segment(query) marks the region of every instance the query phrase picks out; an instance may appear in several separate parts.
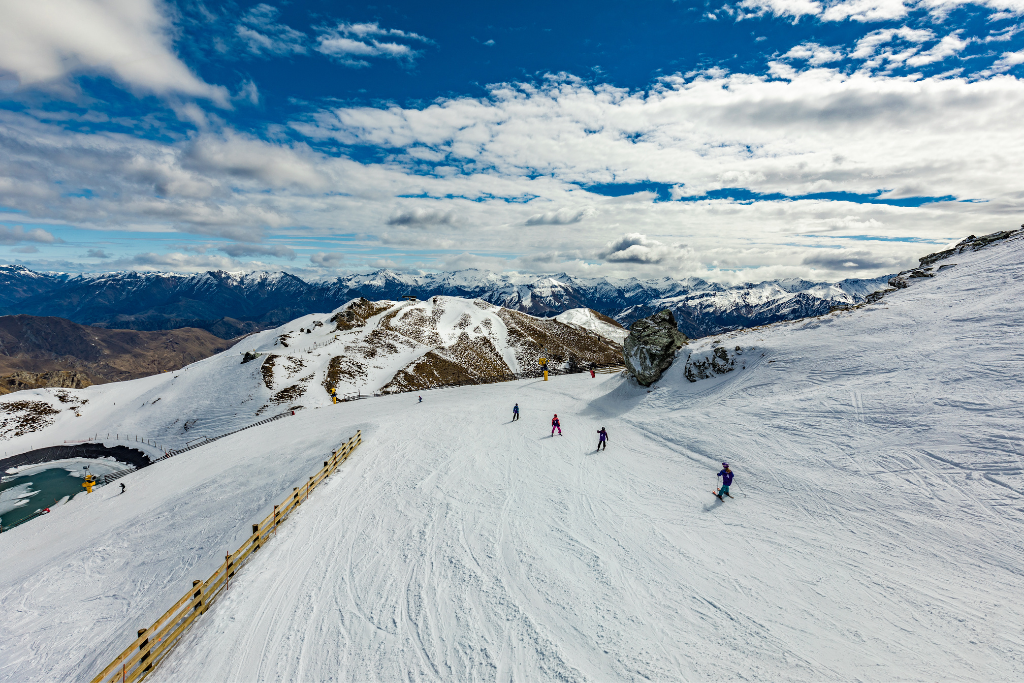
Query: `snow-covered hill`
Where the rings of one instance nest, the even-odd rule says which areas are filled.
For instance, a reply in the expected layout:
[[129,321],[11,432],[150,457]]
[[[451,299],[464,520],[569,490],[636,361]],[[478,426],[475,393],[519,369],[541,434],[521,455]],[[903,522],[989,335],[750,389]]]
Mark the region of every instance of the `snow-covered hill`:
[[639,279],[579,278],[564,274],[539,276],[471,270],[413,276],[386,270],[309,283],[284,272],[225,273],[215,272],[192,274],[121,272],[77,275],[36,273],[19,266],[0,266],[0,312],[63,317],[82,324],[141,329],[168,329],[189,326],[203,328],[225,338],[279,324],[312,312],[334,309],[353,298],[362,297],[372,300],[399,300],[408,294],[424,300],[437,295],[476,299],[544,318],[580,307],[595,309],[625,325],[666,307],[672,308],[683,332],[693,338],[728,330],[825,313],[833,306],[859,303],[866,295],[885,286],[889,276],[867,280],[846,280],[833,284],[791,279],[728,287],[697,278],[644,280]]
[[[321,407],[216,442],[128,476],[125,496],[102,488],[0,538],[0,681],[87,680],[245,536],[251,523],[319,466],[323,453],[360,428],[364,446],[292,517],[153,676],[154,681],[235,680],[564,680],[1010,681],[1024,679],[1024,609],[1019,596],[1024,560],[1024,359],[1017,332],[1024,327],[1024,239],[954,256],[876,303],[820,317],[718,336],[692,344],[650,392],[619,376],[575,375],[429,392],[421,405],[409,393]],[[723,459],[735,469],[734,498],[721,503],[710,494]],[[691,382],[686,369],[714,358],[731,368]],[[232,383],[182,385],[175,391],[232,394]],[[132,398],[123,418],[143,421],[149,407]],[[611,434],[607,452],[594,453],[600,426]],[[565,436],[549,436],[551,415],[558,412]],[[516,401],[523,419],[509,422]]]
[[476,381],[493,381],[539,370],[538,358],[547,357],[552,368],[565,364],[584,366],[621,362],[621,345],[588,330],[551,319],[536,318],[477,300],[438,296],[426,301],[380,301],[354,300],[332,313],[305,316],[280,327],[249,336],[232,349],[176,371],[134,381],[85,389],[46,389],[20,392],[0,399],[0,442],[9,455],[102,434],[139,434],[169,449],[238,429],[273,414],[332,405],[332,388],[339,398],[403,392]]

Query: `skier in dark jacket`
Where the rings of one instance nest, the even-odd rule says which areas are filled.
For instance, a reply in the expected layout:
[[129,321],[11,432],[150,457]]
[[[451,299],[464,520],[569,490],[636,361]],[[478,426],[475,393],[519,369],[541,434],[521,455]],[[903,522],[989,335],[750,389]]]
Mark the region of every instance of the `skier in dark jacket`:
[[551,435],[553,438],[556,428],[558,431],[559,435],[562,435],[560,424],[557,414],[555,414],[552,420],[552,428]]
[[606,449],[606,445],[608,440],[608,436],[605,428],[603,427],[598,431],[599,437],[599,441],[597,449],[599,451],[603,449]]
[[727,462],[722,462],[723,469],[718,474],[717,476],[722,478],[723,484],[716,495],[720,500],[724,500],[723,496],[727,496],[732,497],[729,491],[729,489],[734,477],[734,473],[730,468]]
[[513,416],[512,421],[515,421],[519,419],[519,410],[518,403],[516,403],[513,409]]

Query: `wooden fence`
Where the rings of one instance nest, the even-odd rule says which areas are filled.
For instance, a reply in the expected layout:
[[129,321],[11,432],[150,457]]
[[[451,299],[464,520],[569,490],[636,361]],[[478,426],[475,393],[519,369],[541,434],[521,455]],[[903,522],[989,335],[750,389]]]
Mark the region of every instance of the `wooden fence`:
[[92,683],[130,683],[143,680],[170,652],[197,617],[209,609],[210,605],[225,591],[229,589],[230,581],[243,565],[260,549],[294,509],[307,500],[310,493],[341,465],[361,443],[361,430],[333,453],[320,470],[301,487],[296,487],[281,504],[274,506],[273,512],[257,524],[253,524],[251,536],[233,553],[226,554],[225,560],[206,581],[194,580],[192,588],[162,616],[148,628],[140,629],[134,642],[93,679]]

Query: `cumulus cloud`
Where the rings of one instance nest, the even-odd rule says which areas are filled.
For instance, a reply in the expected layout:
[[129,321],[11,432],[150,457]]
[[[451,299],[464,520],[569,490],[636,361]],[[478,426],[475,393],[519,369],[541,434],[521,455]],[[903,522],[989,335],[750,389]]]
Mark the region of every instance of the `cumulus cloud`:
[[309,260],[311,264],[317,267],[328,268],[334,268],[341,264],[345,259],[345,255],[341,253],[331,252],[318,252],[311,255]]
[[973,41],[969,38],[963,40],[960,36],[963,30],[959,30],[944,37],[934,46],[928,50],[920,53],[909,58],[906,63],[910,66],[921,66],[937,62],[960,53]]
[[34,228],[26,231],[21,225],[11,227],[0,225],[0,244],[7,245],[13,245],[28,242],[47,244],[51,244],[63,241],[41,228]]
[[822,4],[814,0],[743,0],[739,3],[740,7],[761,15],[766,13],[781,17],[790,16],[797,20],[801,17],[807,15],[816,16],[822,13]]
[[235,258],[246,256],[270,256],[286,258],[290,260],[294,260],[296,256],[294,250],[283,245],[269,246],[252,244],[234,243],[219,248],[219,250]]
[[859,22],[893,21],[904,17],[910,12],[907,4],[902,0],[848,0],[827,6],[820,18],[824,21],[841,21],[847,19]]
[[294,54],[303,54],[307,52],[305,44],[307,37],[304,33],[275,21],[280,10],[270,5],[262,3],[250,9],[236,26],[236,34],[245,45],[250,53],[259,56],[284,56]]
[[590,207],[578,209],[570,209],[566,208],[533,215],[526,219],[526,225],[566,225],[580,222],[585,218],[594,214],[594,210]]
[[24,254],[29,254],[38,253],[39,249],[33,245],[27,245],[29,246],[16,247],[11,249],[12,252]]
[[897,29],[882,29],[870,32],[859,40],[850,55],[854,59],[868,59],[873,57],[878,53],[880,48],[896,39],[900,39],[915,44],[923,43],[934,39],[934,33],[928,29],[914,29],[904,26]]
[[608,243],[604,249],[598,253],[598,258],[613,263],[652,264],[661,264],[667,261],[677,261],[689,256],[693,253],[683,245],[669,246],[655,240],[648,239],[646,235],[638,233],[628,233],[618,239]]
[[815,43],[803,43],[790,49],[783,57],[792,59],[806,60],[811,66],[817,66],[828,63],[838,61],[843,59],[843,55],[841,49],[822,46]]
[[1018,0],[845,0],[820,2],[816,0],[743,0],[739,3],[737,17],[742,19],[748,16],[762,16],[768,14],[780,17],[793,17],[795,22],[805,16],[816,17],[822,21],[835,22],[849,20],[859,22],[893,21],[904,18],[912,11],[921,10],[929,12],[934,20],[941,21],[955,8],[973,4],[998,11],[989,17],[992,21],[1024,14],[1024,5]]
[[135,91],[160,95],[179,94],[208,99],[223,107],[229,107],[229,96],[225,88],[208,84],[193,73],[173,52],[171,24],[155,0],[0,0],[0,71],[12,73],[23,88],[57,83],[69,75],[79,73],[97,73],[110,76]]
[[88,249],[86,253],[86,258],[105,259],[112,258],[102,249]]
[[[337,59],[342,64],[353,67],[365,67],[371,64],[365,59],[372,58],[393,59],[410,67],[422,53],[405,43],[410,42],[430,43],[429,39],[414,33],[393,29],[384,29],[375,23],[341,23],[332,28],[323,28],[317,38],[317,51]],[[407,42],[395,42],[396,38]]]
[[460,221],[455,211],[432,208],[414,208],[400,211],[391,216],[387,221],[387,225],[398,226],[454,225]]
[[881,257],[877,254],[863,249],[822,249],[814,251],[802,259],[802,264],[831,271],[856,270],[882,270],[897,271],[901,269],[902,263],[900,259],[889,257]]

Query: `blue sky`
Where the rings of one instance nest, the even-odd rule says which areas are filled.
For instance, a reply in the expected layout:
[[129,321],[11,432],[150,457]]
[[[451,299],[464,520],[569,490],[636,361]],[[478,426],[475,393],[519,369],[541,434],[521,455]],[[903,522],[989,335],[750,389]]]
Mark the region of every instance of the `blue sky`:
[[521,3],[512,8],[483,3],[163,3],[150,0],[0,0],[0,259],[47,271],[283,269],[311,278],[384,267],[414,271],[466,268],[615,277],[696,276],[726,282],[792,277],[827,280],[890,273],[964,235],[1013,228],[1022,223],[1022,142],[1018,120],[1024,98],[1024,0],[951,1],[933,0],[744,0],[732,3]]

